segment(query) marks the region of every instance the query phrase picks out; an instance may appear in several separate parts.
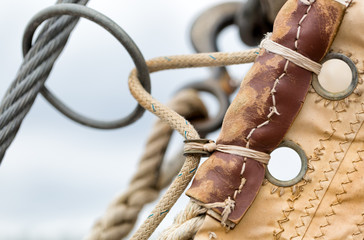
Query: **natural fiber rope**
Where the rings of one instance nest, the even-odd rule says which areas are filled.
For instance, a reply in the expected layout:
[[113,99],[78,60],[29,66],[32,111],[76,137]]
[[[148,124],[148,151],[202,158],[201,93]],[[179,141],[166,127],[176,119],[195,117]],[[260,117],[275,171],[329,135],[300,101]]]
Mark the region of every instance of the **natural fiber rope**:
[[[133,228],[139,213],[144,205],[157,199],[159,193],[163,187],[159,185],[160,179],[169,178],[162,175],[160,167],[162,163],[172,132],[173,132],[169,125],[159,120],[154,125],[153,129],[147,142],[146,147],[139,163],[138,169],[130,183],[128,189],[122,194],[114,199],[103,216],[95,223],[89,235],[84,239],[91,240],[119,240],[127,236]],[[205,107],[198,95],[197,91],[189,88],[178,93],[171,101],[168,105],[172,109],[189,120],[202,120],[206,119],[208,115]],[[174,174],[176,177],[179,169]]]
[[188,240],[193,239],[195,235],[202,225],[206,215],[207,209],[195,203],[194,201],[190,200],[186,207],[184,211],[177,215],[173,223],[169,228],[165,229],[162,233],[158,238],[158,240],[177,240],[175,239],[183,240],[181,239]]
[[[0,106],[0,164],[6,151],[14,139],[24,118],[29,111],[36,97],[41,90],[47,78],[50,73],[55,62],[65,46],[72,31],[80,18],[67,16],[50,19],[45,25],[41,31],[31,50],[27,54],[15,78],[7,92]],[[85,6],[89,0],[60,0],[56,3],[77,3]]]
[[[231,212],[234,210],[235,206],[235,201],[233,198],[232,200],[230,196],[223,202],[219,202],[209,203],[206,204],[201,202],[195,203],[209,210],[215,208],[222,208],[224,209],[222,213],[221,214],[221,225],[230,229],[230,227],[227,223],[228,218]],[[244,184],[245,182],[245,177],[244,179]]]
[[286,47],[275,42],[269,39],[271,35],[272,34],[267,34],[266,38],[262,40],[262,41],[260,46],[268,51],[279,55],[283,57],[293,63],[303,68],[316,74],[318,76],[320,72],[322,67],[319,63],[315,62],[299,53]]
[[[200,67],[221,66],[253,62],[257,55],[258,49],[255,49],[242,52],[226,53],[208,53],[155,58],[146,62],[151,73],[156,71],[168,69],[185,68]],[[178,176],[171,185],[150,215],[134,235],[131,239],[147,239],[153,232],[183,192],[192,178],[198,166],[200,157],[196,156],[188,156]],[[143,88],[138,80],[135,68],[131,73],[129,79],[129,85],[130,91],[137,101],[145,108],[166,122],[174,129],[187,139],[199,139],[199,136],[195,129],[182,117],[150,96]]]
[[182,149],[176,151],[173,157],[171,157],[168,161],[163,163],[160,170],[159,175],[157,186],[159,189],[163,189],[169,186],[178,173],[182,167],[185,160],[185,158],[183,155],[183,149],[181,148]]
[[211,141],[208,143],[204,143],[206,144],[195,142],[186,142],[184,147],[185,153],[192,152],[196,150],[205,152],[210,153],[217,151],[221,152],[250,158],[267,165],[270,159],[270,155],[263,152],[261,152],[251,149],[240,146],[229,145],[217,144],[215,142]]

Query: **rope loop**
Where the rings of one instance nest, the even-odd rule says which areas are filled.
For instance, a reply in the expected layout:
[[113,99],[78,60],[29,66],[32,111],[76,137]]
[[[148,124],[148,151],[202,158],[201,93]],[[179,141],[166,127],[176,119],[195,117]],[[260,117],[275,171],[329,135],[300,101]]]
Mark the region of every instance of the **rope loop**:
[[[214,52],[216,53],[204,53],[189,55],[185,55],[162,57],[155,58],[147,61],[147,65],[150,73],[170,69],[175,69],[199,67],[223,66],[253,62],[257,56],[258,48],[244,51],[228,53]],[[150,215],[130,239],[135,240],[148,239],[152,233],[169,211],[188,185],[197,169],[201,155],[194,154],[190,154],[187,158],[180,172],[156,206]],[[131,93],[138,102],[146,109],[170,125],[174,129],[187,139],[199,139],[199,134],[191,124],[182,117],[155,99],[146,91],[139,81],[135,68],[129,76],[129,88]]]

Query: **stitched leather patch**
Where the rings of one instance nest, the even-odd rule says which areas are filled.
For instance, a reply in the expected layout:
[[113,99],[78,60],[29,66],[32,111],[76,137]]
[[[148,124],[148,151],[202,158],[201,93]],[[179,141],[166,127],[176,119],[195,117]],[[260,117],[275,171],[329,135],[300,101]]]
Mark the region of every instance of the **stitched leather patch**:
[[[247,147],[267,153],[271,152],[279,145],[301,108],[312,79],[312,73],[288,61],[280,56],[261,50],[259,55],[243,82],[238,94],[227,111],[217,143]],[[218,152],[214,152],[199,168],[191,187],[186,194],[192,198],[204,203],[224,202],[229,197],[235,200],[235,207],[228,219],[237,225],[254,200],[264,179],[265,171],[265,166],[251,159]],[[298,0],[288,0],[276,18],[271,39],[284,46],[296,51],[312,60],[319,62],[327,53],[337,32],[346,9],[344,5],[332,0],[317,0],[309,6]],[[244,187],[236,194],[237,190],[241,184],[241,178],[247,179]],[[246,163],[246,167],[242,177],[241,172],[244,160]],[[215,212],[221,215],[223,208],[215,208]]]

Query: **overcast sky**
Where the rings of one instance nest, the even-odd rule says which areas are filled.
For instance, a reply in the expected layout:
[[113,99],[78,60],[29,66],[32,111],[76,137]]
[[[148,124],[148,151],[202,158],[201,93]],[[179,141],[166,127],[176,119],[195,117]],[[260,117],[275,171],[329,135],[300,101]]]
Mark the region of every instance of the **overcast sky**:
[[[84,127],[65,118],[54,109],[39,96],[22,125],[15,140],[7,152],[0,169],[0,239],[10,240],[15,239],[79,239],[86,234],[96,218],[101,215],[110,201],[127,186],[129,180],[135,170],[150,128],[156,118],[147,112],[138,123],[123,129],[104,131]],[[133,108],[135,103],[127,89],[127,77],[133,66],[131,59],[117,41],[101,28],[90,22],[84,20],[78,25],[46,84],[61,98],[74,109],[88,116],[100,119],[109,120],[124,116]],[[107,15],[120,25],[135,41],[146,59],[158,56],[193,53],[188,34],[190,26],[196,16],[207,7],[223,1],[219,0],[189,0],[177,1],[157,0],[151,1],[117,0],[101,1],[91,0],[89,6]],[[1,33],[0,52],[0,93],[2,97],[14,78],[22,60],[21,45],[23,31],[29,19],[40,10],[53,4],[54,0],[12,1],[0,0],[0,29]],[[167,102],[179,88],[188,82],[206,79],[209,75],[208,69],[196,69],[163,72],[152,75],[152,95],[163,102]],[[238,51],[243,47],[238,36],[236,29],[230,29],[221,38],[220,50]],[[173,210],[161,228],[168,226],[179,209]],[[233,70],[241,79],[245,70],[239,67]],[[177,208],[181,208],[189,200],[184,195]],[[152,205],[143,212],[142,219],[146,217],[151,209]],[[175,137],[176,144],[180,145],[182,138]]]
[[[85,127],[71,121],[62,116],[39,96],[22,125],[15,140],[7,152],[0,168],[0,239],[11,240],[36,240],[80,239],[87,233],[95,219],[102,214],[109,202],[126,188],[129,180],[135,170],[149,131],[156,118],[151,113],[146,113],[141,120],[129,127],[117,130],[97,130]],[[98,119],[110,120],[127,115],[136,103],[127,90],[127,77],[134,66],[122,46],[105,31],[87,20],[82,20],[76,28],[46,84],[52,90],[76,111]],[[89,6],[107,15],[117,23],[133,38],[146,59],[159,56],[193,53],[189,38],[189,30],[194,18],[207,7],[224,2],[220,0],[179,0],[175,1],[159,0],[150,1],[120,0],[99,1],[91,0]],[[21,45],[23,31],[30,18],[43,8],[54,4],[54,0],[12,1],[0,0],[0,30],[1,34],[0,47],[0,93],[2,97],[14,78],[22,60]],[[161,72],[152,75],[152,95],[163,102],[167,102],[178,89],[189,82],[204,80],[210,75],[209,69],[195,69]],[[239,39],[237,29],[229,28],[219,39],[219,46],[222,51],[236,51],[245,48]],[[189,200],[184,195],[162,224],[161,229],[169,225],[175,215]],[[241,81],[248,67],[237,66],[228,69]],[[151,203],[142,213],[139,223],[148,215],[153,206]],[[174,139],[174,150],[182,145],[182,138],[177,135]],[[209,107],[214,109],[213,102],[208,101]]]

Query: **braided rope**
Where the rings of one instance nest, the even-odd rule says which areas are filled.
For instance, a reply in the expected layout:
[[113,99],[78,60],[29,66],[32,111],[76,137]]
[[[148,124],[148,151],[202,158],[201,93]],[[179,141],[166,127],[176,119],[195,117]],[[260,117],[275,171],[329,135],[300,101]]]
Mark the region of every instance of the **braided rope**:
[[162,233],[158,238],[160,240],[167,240],[184,239],[188,240],[193,239],[195,235],[202,225],[206,215],[207,209],[197,204],[193,201],[190,201],[186,207],[184,211],[177,215],[173,223],[169,228],[165,229]]
[[[221,66],[246,63],[253,62],[257,55],[258,49],[231,53],[207,53],[166,57],[160,57],[147,61],[148,68],[151,73],[162,70],[169,69],[183,68],[202,67]],[[135,234],[132,237],[132,239],[146,239],[150,236],[172,207],[183,192],[192,178],[199,164],[199,156],[192,155],[187,157],[185,162],[179,174],[152,212]],[[143,107],[157,116],[162,120],[166,122],[174,129],[187,139],[199,139],[199,135],[190,123],[175,112],[156,100],[148,93],[142,87],[138,79],[135,68],[131,73],[129,79],[129,87],[130,91],[134,97],[139,103]]]
[[[161,178],[163,179],[160,167],[162,163],[173,130],[165,123],[159,120],[155,124],[146,145],[146,147],[139,163],[139,167],[128,188],[123,194],[114,199],[103,216],[95,223],[90,233],[85,239],[90,240],[96,240],[100,239],[107,240],[119,240],[127,236],[134,226],[140,212],[144,205],[157,199],[159,193],[163,187],[158,184]],[[202,120],[207,118],[207,111],[203,103],[199,97],[197,91],[191,89],[187,89],[178,93],[171,101],[168,105],[172,109],[186,118],[192,120],[197,119]],[[174,174],[174,177],[178,172],[179,168]]]
[[[63,16],[54,18],[47,22],[43,29],[42,29],[38,38],[28,53],[25,55],[24,60],[15,78],[2,101],[0,107],[0,164],[7,149],[14,139],[24,118],[29,111],[36,97],[41,90],[47,78],[50,73],[55,62],[65,46],[72,31],[80,18],[67,16]],[[60,0],[56,3],[75,3],[83,5],[87,4],[88,0]]]

